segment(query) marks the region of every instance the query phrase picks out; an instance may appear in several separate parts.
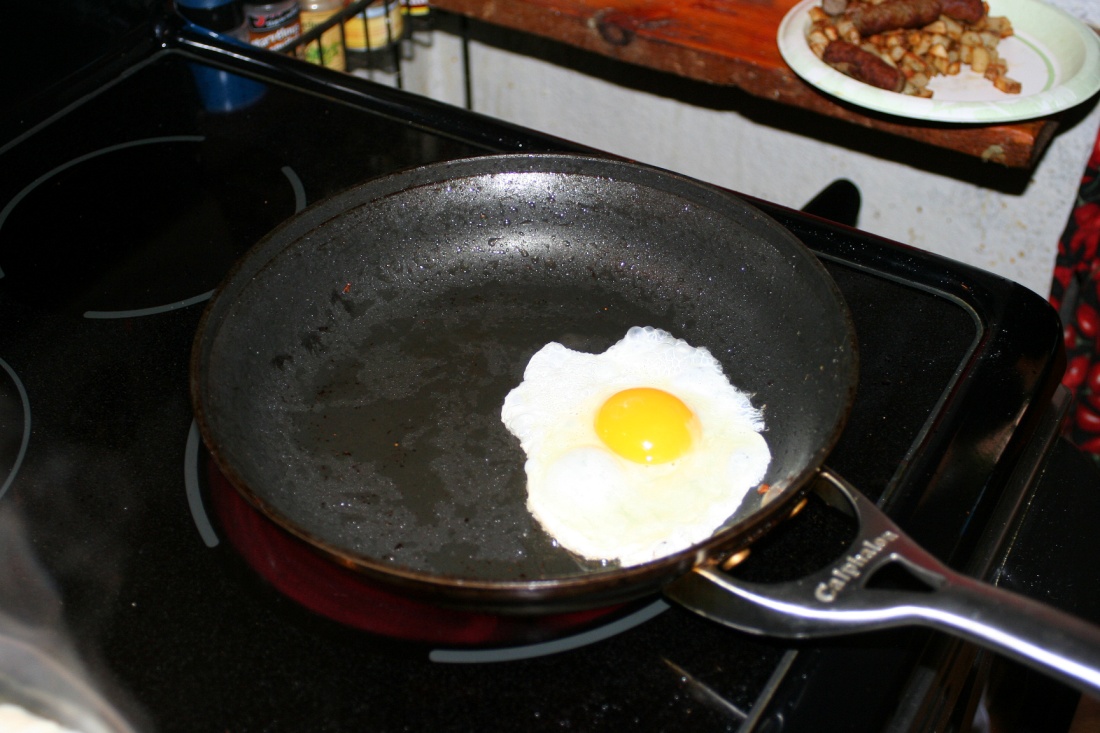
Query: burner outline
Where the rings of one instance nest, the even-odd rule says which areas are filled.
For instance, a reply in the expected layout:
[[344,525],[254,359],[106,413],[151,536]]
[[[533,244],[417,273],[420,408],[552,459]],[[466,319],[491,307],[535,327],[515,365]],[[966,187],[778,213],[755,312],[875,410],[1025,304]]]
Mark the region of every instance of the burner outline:
[[[0,229],[18,204],[37,187],[63,171],[91,159],[120,150],[150,144],[155,144],[167,142],[201,142],[205,140],[205,136],[197,135],[181,135],[179,136],[166,136],[140,139],[110,146],[76,157],[52,169],[39,177],[26,186],[10,200],[0,212]],[[4,270],[0,266],[0,278],[4,277]]]
[[657,599],[650,604],[628,615],[611,622],[583,632],[549,641],[526,645],[481,650],[443,649],[434,649],[429,654],[429,660],[438,663],[489,663],[515,661],[550,655],[583,647],[610,638],[649,621],[667,610],[670,606],[665,600]]
[[288,180],[294,194],[295,200],[295,207],[294,214],[301,212],[306,207],[307,201],[304,185],[300,179],[290,166],[283,166],[280,170]]
[[188,504],[193,520],[202,539],[208,548],[218,547],[220,541],[207,514],[203,503],[198,475],[199,453],[201,442],[200,436],[196,421],[192,419],[185,448],[184,465],[184,475],[185,491]]
[[20,446],[8,477],[0,487],[0,499],[4,496],[14,480],[24,460],[27,450],[31,433],[31,412],[29,398],[25,388],[15,371],[4,359],[0,358],[0,368],[7,373],[15,387],[21,401],[24,415],[23,424],[23,433]]
[[[207,301],[213,296],[215,288],[204,293],[172,303],[140,309],[113,311],[85,311],[83,317],[89,319],[122,319],[149,316],[184,308]],[[294,214],[298,213],[304,209],[307,201],[304,186],[300,178],[290,166],[283,166],[280,170],[287,179],[294,195],[295,203]],[[4,276],[1,268],[0,270],[0,277]]]
[[[147,145],[174,142],[205,142],[206,135],[177,135],[145,138],[109,146],[74,158],[46,172],[20,190],[0,211],[0,230],[17,205],[36,188],[62,172],[91,159],[125,149]],[[116,311],[86,311],[83,316],[89,319],[113,319],[149,316],[184,308],[209,300],[215,291],[210,290],[196,296],[167,304],[139,309]],[[294,215],[306,208],[307,198],[303,182],[290,166],[281,166],[281,171],[291,187],[294,197]],[[0,279],[6,276],[3,270],[0,266]],[[4,493],[0,488],[0,497]]]
[[116,319],[138,317],[153,315],[191,306],[205,301],[211,298],[214,293],[213,289],[202,294],[168,304],[139,309],[115,311],[84,311],[83,317],[89,319]]

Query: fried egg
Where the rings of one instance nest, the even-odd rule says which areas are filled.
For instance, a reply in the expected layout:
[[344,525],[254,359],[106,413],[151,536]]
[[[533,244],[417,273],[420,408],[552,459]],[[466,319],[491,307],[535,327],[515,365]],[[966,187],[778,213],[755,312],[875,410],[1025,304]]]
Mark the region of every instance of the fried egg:
[[761,484],[772,456],[763,437],[764,417],[745,394],[730,384],[720,364],[706,348],[694,347],[662,330],[650,327],[635,327],[601,355],[573,351],[556,342],[545,345],[529,360],[521,383],[507,395],[500,415],[507,429],[518,438],[526,456],[527,509],[559,545],[585,558],[634,565],[660,558],[707,539],[736,511],[749,491]]

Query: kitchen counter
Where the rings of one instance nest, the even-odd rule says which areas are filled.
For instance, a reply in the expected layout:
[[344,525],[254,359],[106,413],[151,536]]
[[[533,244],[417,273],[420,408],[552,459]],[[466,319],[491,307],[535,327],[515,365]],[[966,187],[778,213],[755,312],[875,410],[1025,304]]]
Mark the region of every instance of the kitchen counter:
[[433,7],[488,23],[528,32],[625,62],[708,83],[737,87],[755,96],[798,107],[880,131],[1017,168],[1030,168],[1036,163],[1058,126],[1057,116],[1007,125],[950,125],[909,121],[848,106],[822,93],[800,79],[782,59],[775,40],[780,21],[797,0],[699,0],[679,3],[645,0],[432,0]]

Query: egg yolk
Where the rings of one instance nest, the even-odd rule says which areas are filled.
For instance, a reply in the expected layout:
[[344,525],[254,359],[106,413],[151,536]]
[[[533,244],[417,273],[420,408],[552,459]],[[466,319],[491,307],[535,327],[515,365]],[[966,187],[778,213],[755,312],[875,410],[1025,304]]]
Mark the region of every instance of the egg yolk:
[[698,420],[692,411],[676,396],[659,389],[644,387],[624,390],[612,395],[600,408],[595,419],[595,428],[598,435],[611,450],[622,457],[641,464],[650,465],[670,462],[684,455],[690,450],[694,437],[700,430]]

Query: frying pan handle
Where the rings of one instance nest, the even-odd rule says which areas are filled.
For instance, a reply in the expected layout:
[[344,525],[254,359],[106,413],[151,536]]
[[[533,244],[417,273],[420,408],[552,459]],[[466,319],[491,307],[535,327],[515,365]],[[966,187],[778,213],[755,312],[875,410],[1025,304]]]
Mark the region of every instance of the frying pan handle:
[[[821,571],[798,580],[774,584],[757,584],[734,579],[715,565],[701,566],[666,587],[666,595],[696,613],[745,632],[789,638],[815,638],[893,627],[915,625],[937,629],[982,645],[1048,674],[1080,690],[1094,695],[1100,692],[1100,628],[1045,605],[954,572],[913,542],[888,517],[844,480],[826,469],[818,474],[813,489],[827,501],[837,506],[846,501],[860,523],[857,537],[839,559]],[[891,565],[903,568],[917,582],[915,590],[875,587],[875,573]]]

